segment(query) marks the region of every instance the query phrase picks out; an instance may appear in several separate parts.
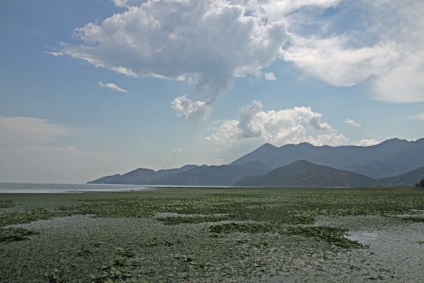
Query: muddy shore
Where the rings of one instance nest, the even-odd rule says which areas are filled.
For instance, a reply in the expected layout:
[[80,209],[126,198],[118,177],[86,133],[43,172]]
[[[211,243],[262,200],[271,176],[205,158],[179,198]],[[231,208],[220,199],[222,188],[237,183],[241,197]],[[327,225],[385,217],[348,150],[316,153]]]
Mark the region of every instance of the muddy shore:
[[[35,213],[39,202],[44,209],[42,217],[26,223],[10,223],[1,229],[17,228],[35,232],[21,240],[0,242],[0,282],[49,282],[132,282],[376,282],[417,282],[424,277],[423,260],[424,249],[423,192],[413,190],[375,191],[371,193],[365,190],[348,191],[350,200],[356,200],[357,206],[346,209],[346,190],[325,190],[321,191],[301,190],[274,190],[266,191],[220,190],[198,191],[191,189],[177,192],[166,190],[156,192],[85,195],[81,197],[67,199],[61,196],[51,199],[44,197],[42,202],[35,197],[25,201],[16,196],[1,195],[0,199],[13,201],[14,206],[2,208],[0,216]],[[373,210],[367,211],[358,204],[372,196],[376,202]],[[144,208],[135,215],[136,205]],[[376,195],[384,205],[380,207]],[[55,216],[53,212],[64,213]],[[388,199],[395,200],[391,205]]]

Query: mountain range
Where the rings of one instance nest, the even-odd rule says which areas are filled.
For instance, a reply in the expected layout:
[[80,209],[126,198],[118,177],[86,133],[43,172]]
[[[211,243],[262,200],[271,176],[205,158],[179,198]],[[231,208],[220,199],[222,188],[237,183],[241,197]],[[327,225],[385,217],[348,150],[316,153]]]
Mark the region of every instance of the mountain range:
[[308,143],[293,144],[276,147],[267,143],[227,165],[215,166],[199,165],[187,165],[180,168],[155,171],[150,169],[140,168],[122,175],[118,174],[97,179],[88,183],[117,184],[163,185],[233,186],[273,186],[296,187],[358,187],[381,186],[405,186],[413,185],[424,176],[424,139],[409,141],[397,139],[392,139],[373,146],[340,146],[336,147],[326,146],[315,146]]
[[331,167],[313,164],[313,163],[303,160],[299,160],[287,165],[279,167],[262,176],[250,176],[242,179],[233,185],[238,186],[284,187],[320,187],[324,188],[337,187],[370,187],[377,186],[378,182],[372,178],[354,172],[335,169]]

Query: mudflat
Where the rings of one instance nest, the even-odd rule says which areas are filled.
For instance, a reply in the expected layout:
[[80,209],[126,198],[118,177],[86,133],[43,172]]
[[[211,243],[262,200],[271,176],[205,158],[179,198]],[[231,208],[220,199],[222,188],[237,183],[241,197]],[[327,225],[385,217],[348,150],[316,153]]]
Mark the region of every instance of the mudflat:
[[0,194],[0,282],[6,282],[372,282],[416,282],[424,278],[424,190],[415,188],[312,189],[259,188],[158,188],[153,190],[134,192],[97,192],[50,194]]

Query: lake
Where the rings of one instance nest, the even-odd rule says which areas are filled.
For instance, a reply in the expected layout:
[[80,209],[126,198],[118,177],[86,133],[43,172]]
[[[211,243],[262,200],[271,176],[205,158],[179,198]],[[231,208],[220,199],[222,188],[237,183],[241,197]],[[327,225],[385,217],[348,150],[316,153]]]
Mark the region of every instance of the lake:
[[132,191],[149,190],[153,188],[151,188],[141,185],[129,185],[92,184],[54,184],[20,183],[0,183],[0,193],[59,193],[82,192],[104,192],[127,191]]

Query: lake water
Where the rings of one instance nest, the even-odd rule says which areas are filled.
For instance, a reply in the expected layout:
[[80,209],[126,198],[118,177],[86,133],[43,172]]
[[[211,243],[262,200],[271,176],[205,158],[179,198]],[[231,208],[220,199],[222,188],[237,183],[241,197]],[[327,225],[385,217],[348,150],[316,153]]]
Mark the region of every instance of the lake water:
[[153,188],[140,185],[117,185],[89,184],[42,184],[20,183],[0,183],[0,193],[60,193],[83,192],[101,192],[132,191],[149,190]]

